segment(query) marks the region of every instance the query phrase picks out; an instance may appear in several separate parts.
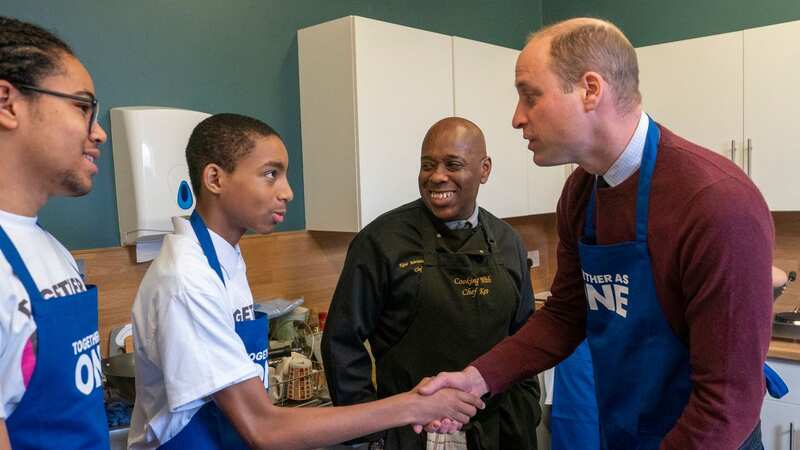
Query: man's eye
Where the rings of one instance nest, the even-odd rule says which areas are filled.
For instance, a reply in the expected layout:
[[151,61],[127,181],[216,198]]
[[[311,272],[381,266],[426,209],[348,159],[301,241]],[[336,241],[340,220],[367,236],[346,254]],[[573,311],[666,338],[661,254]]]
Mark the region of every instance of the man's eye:
[[275,179],[277,176],[277,171],[273,169],[274,170],[268,170],[264,172],[264,176],[268,178],[269,179]]
[[90,105],[83,103],[77,103],[76,105],[79,109],[85,113],[87,113],[89,112],[91,108]]
[[454,162],[450,162],[452,163],[448,163],[447,166],[446,166],[449,171],[457,171],[462,169],[463,168],[463,164]]
[[424,163],[422,164],[421,165],[421,169],[424,171],[429,171],[434,170],[435,166],[435,165],[428,163]]

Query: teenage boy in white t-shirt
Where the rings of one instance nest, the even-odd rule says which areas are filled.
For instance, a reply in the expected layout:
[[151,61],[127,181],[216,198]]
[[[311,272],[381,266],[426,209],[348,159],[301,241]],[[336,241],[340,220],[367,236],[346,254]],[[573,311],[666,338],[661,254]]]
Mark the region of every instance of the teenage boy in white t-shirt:
[[412,392],[365,404],[336,408],[280,408],[271,404],[263,383],[267,325],[253,313],[253,303],[238,242],[247,229],[266,234],[282,221],[293,195],[287,179],[288,155],[282,140],[272,128],[258,120],[234,114],[219,114],[204,120],[194,130],[187,145],[186,156],[197,205],[190,220],[175,218],[175,233],[166,237],[161,252],[143,278],[133,309],[133,329],[136,358],[136,400],[128,442],[131,449],[175,448],[314,448],[343,441],[391,427],[422,423],[445,416],[465,423],[483,405],[479,398],[453,389],[436,398],[426,398]]
[[47,448],[57,441],[59,448],[108,448],[108,432],[103,400],[97,327],[97,296],[95,287],[85,285],[72,256],[57,240],[37,224],[37,213],[52,196],[80,196],[89,193],[97,169],[94,160],[99,157],[98,145],[106,141],[106,134],[96,121],[98,108],[91,76],[66,44],[54,35],[35,25],[0,16],[0,156],[0,270],[0,448]]

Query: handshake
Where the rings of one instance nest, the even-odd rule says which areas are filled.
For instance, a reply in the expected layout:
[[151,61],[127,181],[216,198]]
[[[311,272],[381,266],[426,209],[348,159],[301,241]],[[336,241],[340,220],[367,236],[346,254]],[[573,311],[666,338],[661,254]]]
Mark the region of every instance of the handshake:
[[432,378],[426,377],[410,392],[417,395],[419,402],[416,413],[417,418],[412,426],[416,433],[420,433],[423,429],[427,432],[448,433],[453,433],[457,431],[476,414],[478,409],[486,407],[480,397],[487,393],[489,389],[484,379],[478,370],[471,365],[459,372],[442,372]]

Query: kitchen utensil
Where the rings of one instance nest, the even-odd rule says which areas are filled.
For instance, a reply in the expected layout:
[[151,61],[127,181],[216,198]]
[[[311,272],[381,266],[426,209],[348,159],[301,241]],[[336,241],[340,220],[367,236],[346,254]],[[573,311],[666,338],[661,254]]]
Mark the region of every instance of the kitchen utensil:
[[313,395],[313,380],[311,376],[312,372],[312,365],[311,360],[302,355],[294,354],[291,359],[289,365],[289,371],[288,388],[287,396],[290,400],[301,401],[310,399]]
[[[800,306],[796,306],[793,311],[783,312],[775,314],[773,321],[773,336],[793,340],[800,340]],[[788,280],[786,284],[780,288],[780,293],[776,293],[776,297],[786,289],[790,284],[796,280],[796,272],[790,272],[788,275]]]
[[111,388],[116,390],[121,398],[132,403],[135,401],[135,365],[133,353],[123,353],[102,360],[102,369],[107,385]]
[[269,367],[269,385],[268,394],[273,404],[279,403],[285,400],[286,394],[286,384],[283,377],[275,367]]

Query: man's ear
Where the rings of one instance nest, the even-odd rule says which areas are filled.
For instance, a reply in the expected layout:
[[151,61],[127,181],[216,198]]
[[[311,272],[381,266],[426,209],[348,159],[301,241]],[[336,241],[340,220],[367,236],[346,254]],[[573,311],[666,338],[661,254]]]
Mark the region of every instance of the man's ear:
[[10,130],[15,129],[19,126],[18,119],[18,108],[16,102],[20,96],[19,92],[12,84],[5,80],[0,79],[0,129],[5,129]]
[[607,84],[603,77],[598,72],[589,71],[584,74],[580,81],[580,87],[583,93],[582,101],[583,101],[585,111],[594,111],[599,106],[606,89]]
[[218,195],[224,190],[226,173],[222,167],[214,163],[206,165],[202,173],[202,186],[211,193]]
[[485,156],[481,162],[481,172],[480,183],[485,184],[488,180],[491,172],[492,166],[492,161],[490,156]]

